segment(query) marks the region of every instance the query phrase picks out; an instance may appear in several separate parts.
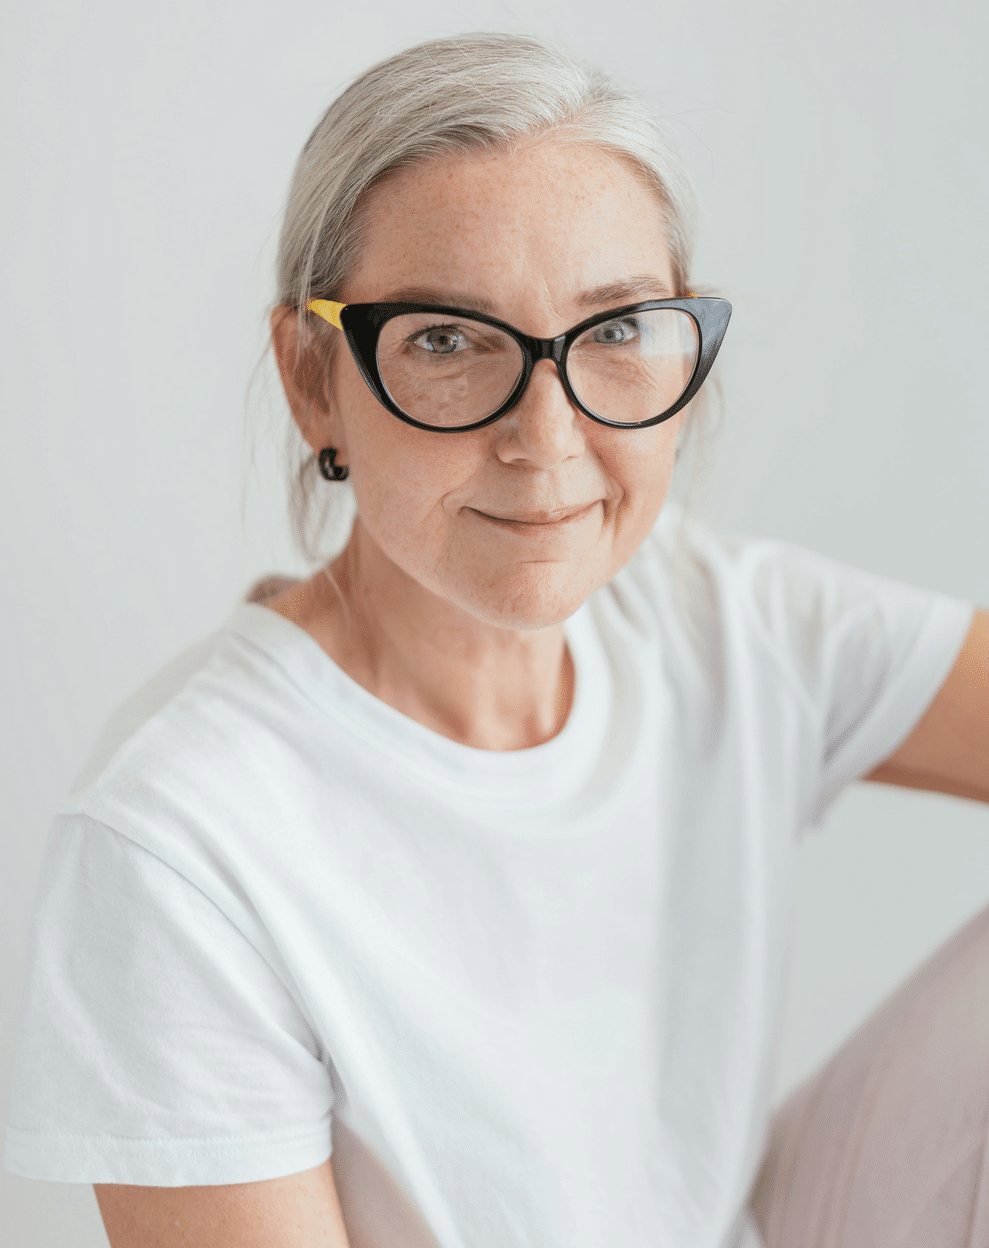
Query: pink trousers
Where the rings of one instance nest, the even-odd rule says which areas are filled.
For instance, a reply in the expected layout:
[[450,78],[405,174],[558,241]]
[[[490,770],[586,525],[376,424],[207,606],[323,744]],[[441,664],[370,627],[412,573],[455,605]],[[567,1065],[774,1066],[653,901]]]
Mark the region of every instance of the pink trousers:
[[989,907],[969,922],[900,987],[818,1072],[791,1094],[774,1116],[767,1150],[752,1194],[751,1208],[768,1248],[989,1248],[989,1151],[986,1146],[989,1105]]

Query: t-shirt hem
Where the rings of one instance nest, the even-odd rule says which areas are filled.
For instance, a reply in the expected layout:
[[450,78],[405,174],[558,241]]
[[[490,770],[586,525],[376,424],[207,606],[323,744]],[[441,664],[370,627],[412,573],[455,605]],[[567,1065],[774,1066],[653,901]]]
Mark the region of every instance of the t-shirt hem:
[[36,1180],[72,1183],[110,1183],[170,1187],[231,1184],[277,1178],[307,1170],[325,1162],[332,1153],[329,1125],[314,1131],[296,1135],[234,1137],[229,1139],[146,1139],[96,1135],[51,1135],[7,1127],[2,1167],[10,1173]]

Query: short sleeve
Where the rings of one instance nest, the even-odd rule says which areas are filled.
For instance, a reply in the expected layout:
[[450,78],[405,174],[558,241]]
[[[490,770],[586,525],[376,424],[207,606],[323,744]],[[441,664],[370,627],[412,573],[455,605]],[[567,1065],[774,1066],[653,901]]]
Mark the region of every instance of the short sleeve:
[[809,551],[785,543],[755,542],[743,556],[752,602],[789,677],[796,683],[816,722],[819,756],[806,808],[806,825],[816,825],[842,789],[889,757],[909,735],[948,676],[972,623],[973,606],[965,601],[855,569]]
[[263,956],[214,903],[173,868],[120,833],[82,814],[58,818],[50,834],[35,911],[23,1008],[15,1048],[4,1166],[17,1175],[54,1181],[172,1186],[249,1182],[294,1173],[320,1164],[329,1156],[333,1094],[330,1069],[294,997]]

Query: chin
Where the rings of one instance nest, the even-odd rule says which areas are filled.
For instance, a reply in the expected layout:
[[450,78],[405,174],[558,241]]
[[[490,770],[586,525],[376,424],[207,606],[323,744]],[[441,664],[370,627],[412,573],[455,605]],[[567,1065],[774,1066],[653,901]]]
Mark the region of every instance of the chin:
[[468,597],[461,597],[461,605],[476,618],[497,627],[521,631],[535,630],[560,624],[579,609],[597,586],[591,577],[577,574],[567,565],[528,564],[516,570],[511,577],[497,578]]

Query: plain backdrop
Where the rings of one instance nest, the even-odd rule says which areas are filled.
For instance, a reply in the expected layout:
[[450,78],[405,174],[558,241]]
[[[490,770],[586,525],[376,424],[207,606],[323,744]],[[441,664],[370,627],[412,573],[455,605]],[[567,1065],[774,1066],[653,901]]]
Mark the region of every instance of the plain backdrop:
[[[107,714],[166,659],[219,624],[255,575],[305,569],[288,536],[280,455],[283,412],[263,366],[249,402],[245,391],[262,350],[280,208],[295,157],[322,110],[351,77],[379,59],[424,38],[482,28],[548,35],[642,91],[668,122],[704,204],[696,278],[729,296],[736,308],[722,357],[726,428],[701,512],[719,526],[787,538],[861,567],[989,605],[989,301],[989,94],[984,66],[989,25],[984,0],[744,0],[529,0],[505,3],[172,0],[165,6],[109,0],[35,0],[7,8],[2,35],[2,439],[0,454],[2,789],[0,1117],[23,973],[30,908],[47,824]],[[801,850],[787,1017],[780,1045],[779,1094],[820,1062],[923,957],[989,900],[989,810],[955,799],[861,784],[849,790]],[[1,1176],[2,1248],[106,1245],[91,1189]]]

